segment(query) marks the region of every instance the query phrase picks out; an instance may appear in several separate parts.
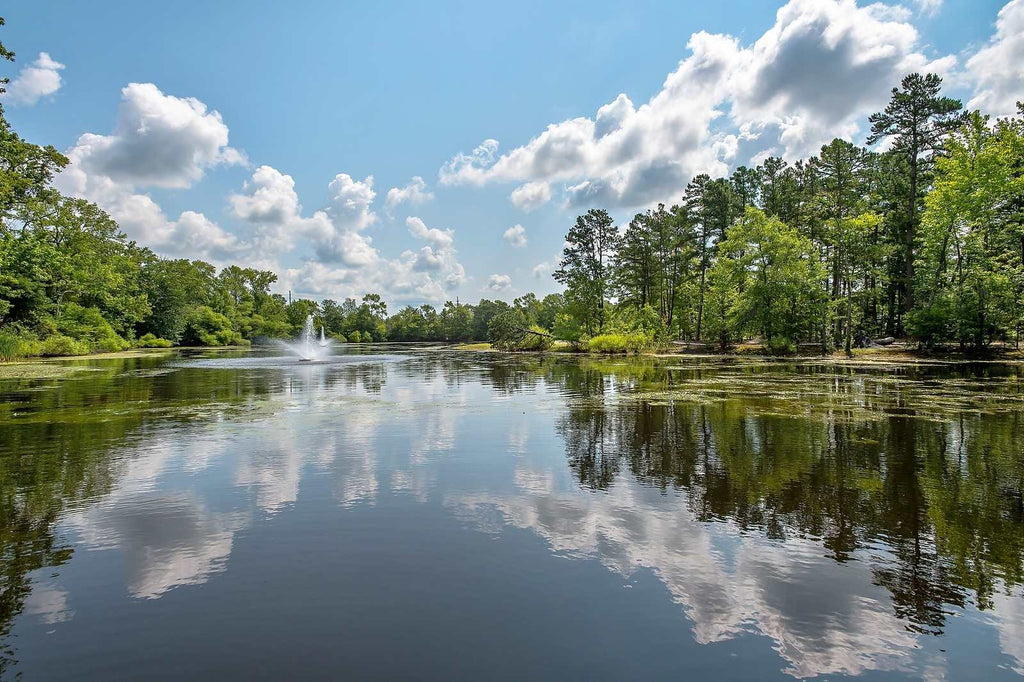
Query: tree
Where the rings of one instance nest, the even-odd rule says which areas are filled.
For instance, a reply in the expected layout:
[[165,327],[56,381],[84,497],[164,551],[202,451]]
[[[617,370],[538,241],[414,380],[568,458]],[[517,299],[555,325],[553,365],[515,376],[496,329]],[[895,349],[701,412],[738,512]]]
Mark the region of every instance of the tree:
[[735,330],[741,334],[748,331],[762,334],[769,344],[778,338],[788,342],[794,341],[813,329],[821,313],[826,296],[819,284],[824,274],[813,243],[791,227],[755,208],[747,208],[743,218],[729,230],[727,238],[720,246],[719,266],[722,271],[715,276],[735,286],[735,296],[729,314]]
[[559,267],[554,274],[555,279],[566,286],[566,299],[568,311],[579,319],[590,335],[604,326],[605,298],[609,288],[610,266],[615,253],[617,238],[617,230],[608,212],[601,209],[592,209],[584,215],[579,216],[568,234]]
[[464,341],[473,339],[473,312],[468,305],[454,303],[447,300],[440,314],[440,325],[445,339],[453,341]]
[[[844,282],[844,275],[852,271],[847,262],[853,255],[846,247],[850,218],[859,212],[863,204],[864,186],[861,175],[867,161],[866,151],[844,140],[837,138],[821,148],[819,156],[811,159],[810,166],[819,178],[817,200],[822,223],[826,228],[823,235],[825,259],[830,262],[830,295],[834,310],[843,296],[844,288],[852,290],[852,285],[847,278]],[[832,330],[833,339],[838,340],[841,316],[837,315]],[[849,309],[845,318],[850,319]],[[846,296],[848,304],[851,296]],[[825,327],[822,331],[824,340]]]
[[[646,306],[654,300],[655,281],[659,273],[656,250],[655,216],[652,211],[636,214],[627,227],[619,242],[611,281],[613,290],[617,296],[620,303],[640,307]],[[665,210],[662,204],[658,211]]]
[[708,199],[708,186],[711,181],[707,174],[697,175],[687,186],[683,198],[688,217],[696,226],[694,236],[696,240],[695,250],[699,269],[698,296],[696,311],[696,340],[701,341],[704,315],[704,303],[707,281],[707,273],[712,264],[712,250],[713,220]]
[[324,327],[327,334],[334,336],[342,335],[344,331],[345,318],[344,313],[340,305],[332,299],[324,299],[320,305],[320,315]]
[[970,114],[961,128],[946,140],[942,156],[937,159],[935,187],[926,199],[922,222],[922,261],[926,267],[918,274],[919,285],[927,294],[921,306],[910,313],[910,329],[928,345],[948,338],[981,349],[997,336],[1005,336],[1013,329],[1019,336],[1020,320],[1021,264],[1024,260],[1024,238],[1021,231],[1021,207],[1024,188],[1021,171],[1024,161],[1021,120],[1005,120],[992,129],[986,117],[976,112]]
[[215,271],[212,265],[201,261],[190,261],[186,259],[162,260],[151,255],[141,268],[140,277],[141,285],[150,306],[149,314],[142,319],[138,326],[139,335],[151,333],[158,337],[168,339],[176,343],[183,338],[189,312],[196,306],[210,306],[216,285]]
[[758,206],[759,175],[757,170],[749,168],[745,166],[739,166],[733,173],[730,179],[733,192],[736,196],[739,209],[742,213],[748,206]]
[[293,335],[298,334],[303,331],[307,318],[312,315],[315,316],[319,311],[319,307],[317,303],[310,299],[300,299],[296,299],[286,306],[285,310],[287,319],[292,331]]
[[835,238],[836,246],[844,256],[841,262],[843,270],[841,277],[845,291],[845,309],[843,313],[844,349],[847,356],[852,356],[854,320],[854,298],[857,281],[869,281],[878,247],[873,242],[873,235],[877,233],[881,218],[874,213],[864,213],[855,217],[845,218],[837,223]]
[[873,145],[884,139],[891,138],[893,152],[902,156],[906,163],[908,184],[903,217],[903,233],[902,238],[904,270],[902,280],[902,312],[906,313],[914,307],[913,281],[915,274],[914,262],[920,202],[934,162],[934,152],[940,148],[945,137],[958,127],[964,118],[959,113],[963,104],[957,99],[940,96],[942,80],[938,75],[912,73],[903,78],[900,88],[893,88],[890,100],[884,111],[873,114],[868,118],[872,128],[867,144]]

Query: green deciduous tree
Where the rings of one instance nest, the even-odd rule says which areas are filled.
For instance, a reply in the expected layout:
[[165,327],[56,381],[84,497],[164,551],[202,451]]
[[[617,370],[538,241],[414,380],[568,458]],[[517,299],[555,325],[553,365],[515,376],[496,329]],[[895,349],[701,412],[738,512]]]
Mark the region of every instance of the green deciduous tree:
[[577,317],[590,335],[603,327],[605,319],[605,302],[610,286],[610,273],[617,240],[617,231],[612,219],[606,210],[592,209],[584,215],[579,216],[567,235],[559,267],[554,274],[555,279],[566,286],[566,303],[570,313]]

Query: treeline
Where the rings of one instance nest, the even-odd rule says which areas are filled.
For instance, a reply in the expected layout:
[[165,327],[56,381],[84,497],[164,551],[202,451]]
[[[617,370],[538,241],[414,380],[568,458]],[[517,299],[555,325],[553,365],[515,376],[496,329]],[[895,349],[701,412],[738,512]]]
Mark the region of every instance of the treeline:
[[728,344],[756,338],[775,351],[790,351],[797,342],[814,343],[824,351],[864,344],[877,337],[911,337],[927,347],[948,342],[979,350],[996,341],[1020,342],[1024,312],[1024,127],[1021,116],[993,121],[978,112],[963,113],[960,101],[942,96],[939,76],[910,74],[894,89],[887,109],[871,116],[870,144],[883,143],[884,151],[872,151],[838,138],[822,147],[818,155],[792,164],[772,156],[755,168],[740,167],[729,177],[697,176],[688,184],[679,204],[640,212],[621,230],[604,210],[589,210],[569,231],[556,280],[566,285],[566,311],[577,328],[554,329],[558,337],[580,339],[613,329],[622,316],[655,322],[643,325],[648,336]]

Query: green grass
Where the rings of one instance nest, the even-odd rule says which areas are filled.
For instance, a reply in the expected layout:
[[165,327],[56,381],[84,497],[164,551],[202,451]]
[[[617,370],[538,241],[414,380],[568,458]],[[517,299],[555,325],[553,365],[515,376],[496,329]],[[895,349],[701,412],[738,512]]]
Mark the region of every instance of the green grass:
[[591,338],[588,344],[588,351],[596,353],[613,354],[638,353],[652,346],[649,336],[638,333],[606,333]]
[[481,342],[479,343],[465,343],[456,345],[454,349],[460,350],[481,351],[492,350],[491,344],[486,342]]
[[15,335],[6,333],[0,333],[0,361],[9,361],[24,357],[23,346],[21,339]]

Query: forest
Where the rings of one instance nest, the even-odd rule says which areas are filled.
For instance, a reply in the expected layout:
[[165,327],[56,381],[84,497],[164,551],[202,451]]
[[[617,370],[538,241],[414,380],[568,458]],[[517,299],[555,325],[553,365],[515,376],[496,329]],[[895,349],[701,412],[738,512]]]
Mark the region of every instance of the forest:
[[[368,293],[361,299],[292,300],[272,291],[277,274],[240,265],[218,268],[200,260],[167,259],[128,239],[115,222],[94,203],[61,194],[52,184],[69,160],[54,147],[29,143],[13,131],[0,106],[0,359],[42,355],[60,356],[141,347],[246,345],[261,339],[296,336],[309,314],[333,338],[349,342],[490,340],[499,349],[561,348],[605,352],[637,351],[674,341],[700,342],[724,349],[743,341],[759,342],[769,353],[792,353],[800,343],[827,352],[867,345],[879,337],[906,338],[926,348],[948,346],[979,351],[1000,343],[1019,346],[1024,318],[1024,114],[996,121],[942,94],[939,76],[906,75],[883,110],[871,116],[867,148],[836,137],[814,157],[790,163],[772,155],[754,168],[740,166],[728,177],[695,176],[675,205],[650,208],[618,226],[606,210],[590,209],[570,227],[555,278],[565,293],[503,301],[408,306],[390,315],[380,294]],[[12,61],[14,55],[0,45],[0,56]]]

